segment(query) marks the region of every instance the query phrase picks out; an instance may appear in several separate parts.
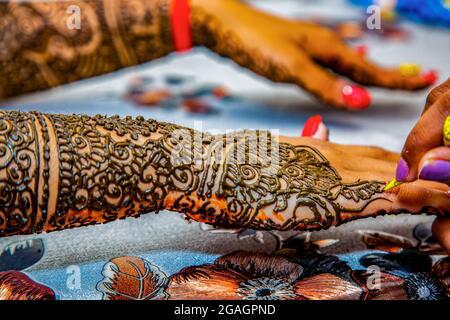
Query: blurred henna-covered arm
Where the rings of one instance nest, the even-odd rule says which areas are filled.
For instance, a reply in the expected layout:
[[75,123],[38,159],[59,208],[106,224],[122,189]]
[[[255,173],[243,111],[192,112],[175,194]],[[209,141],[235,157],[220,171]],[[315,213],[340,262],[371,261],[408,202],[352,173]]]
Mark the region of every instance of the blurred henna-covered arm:
[[[46,89],[67,83],[107,73],[162,57],[173,51],[171,22],[178,21],[170,12],[175,0],[53,0],[0,2],[0,99],[34,91]],[[370,105],[370,96],[364,89],[355,87],[339,76],[342,75],[362,84],[396,89],[413,90],[421,89],[431,84],[436,75],[428,73],[420,75],[403,75],[399,70],[376,65],[343,42],[335,32],[317,24],[278,17],[256,9],[244,1],[236,0],[188,0],[190,28],[193,46],[203,46],[270,80],[298,85],[325,103],[338,108],[358,110],[366,108]]]
[[0,99],[33,91],[46,89],[67,83],[103,74],[165,56],[172,51],[172,41],[170,32],[169,9],[171,0],[107,0],[39,1],[31,2],[0,2]]
[[[245,131],[224,135],[212,135],[170,124],[144,119],[78,115],[64,115],[5,111],[0,114],[0,236],[46,232],[111,221],[165,209],[184,213],[188,219],[226,227],[244,227],[268,230],[318,230],[359,218],[388,213],[409,212],[448,215],[450,204],[443,185],[402,185],[405,191],[383,192],[383,187],[395,168],[395,160],[399,157],[376,149],[341,146],[311,139],[278,138],[265,131]],[[372,169],[361,172],[359,161],[363,161]],[[419,201],[414,192],[423,192]],[[388,159],[381,162],[376,157]]]

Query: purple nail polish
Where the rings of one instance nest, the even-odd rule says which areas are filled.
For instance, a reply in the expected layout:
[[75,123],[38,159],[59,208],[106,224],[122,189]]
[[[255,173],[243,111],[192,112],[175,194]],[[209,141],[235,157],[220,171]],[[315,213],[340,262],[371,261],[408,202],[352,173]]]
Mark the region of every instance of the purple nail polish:
[[409,168],[406,162],[403,158],[400,158],[400,159],[397,166],[396,176],[396,180],[400,182],[404,182],[405,181],[407,177],[409,172]]
[[442,160],[434,160],[426,163],[423,167],[420,173],[419,177],[420,179],[437,181],[444,182],[450,181],[450,162]]

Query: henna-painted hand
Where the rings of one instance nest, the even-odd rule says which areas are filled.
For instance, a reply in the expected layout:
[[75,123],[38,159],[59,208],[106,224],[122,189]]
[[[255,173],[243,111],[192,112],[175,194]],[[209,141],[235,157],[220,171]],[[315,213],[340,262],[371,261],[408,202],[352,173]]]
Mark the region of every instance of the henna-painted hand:
[[[402,182],[409,181],[413,181],[418,178],[426,180],[434,180],[449,184],[450,182],[450,79],[439,86],[432,90],[428,97],[424,110],[418,122],[409,135],[407,139],[401,154],[402,158],[399,162],[397,168],[396,180]],[[450,220],[443,218],[437,218],[433,226],[433,231],[435,235],[450,254]],[[446,195],[450,197],[449,190]]]
[[[313,116],[306,121],[302,134],[303,137],[310,137],[328,142],[329,135],[329,131],[323,122],[321,116]],[[442,217],[438,217],[434,220],[432,231],[435,236],[450,255],[450,218]],[[450,78],[447,82],[436,88],[430,93],[424,112],[430,108],[441,96],[444,93],[450,89]],[[423,165],[419,165],[420,169],[424,167],[423,163],[427,161],[434,161],[439,158],[432,157],[435,155],[444,155],[443,149],[446,148],[448,153],[448,147],[442,147],[442,146],[425,153],[419,161]],[[439,139],[442,137],[442,133],[438,131],[435,136],[429,136],[425,144],[432,145],[433,139],[438,143]],[[420,144],[417,149],[413,144],[412,147],[413,153],[406,155],[413,156],[416,152],[420,152]],[[427,128],[427,123],[419,122],[418,127],[424,130]],[[422,174],[421,179],[434,180],[432,179],[427,179],[428,177]],[[450,141],[450,137],[447,137],[444,133],[444,142],[446,139]],[[407,144],[411,145],[413,143],[409,139]],[[448,134],[450,134],[450,126],[448,126]],[[409,188],[407,184],[401,188]],[[450,169],[447,169],[447,174],[450,174]],[[446,161],[450,161],[447,156]],[[442,177],[442,172],[438,179]],[[447,195],[449,195],[449,191],[447,189]],[[409,191],[405,193],[408,196]],[[443,190],[445,188],[442,184]],[[446,118],[450,121],[449,117]],[[441,195],[440,198],[444,198]]]
[[415,90],[425,88],[435,80],[432,72],[414,76],[403,76],[399,70],[383,68],[372,63],[355,50],[346,45],[335,32],[314,23],[289,20],[264,13],[236,0],[192,0],[193,12],[192,18],[194,41],[197,45],[203,45],[223,56],[229,57],[240,65],[274,81],[296,84],[308,91],[321,101],[338,108],[357,110],[367,108],[370,103],[370,96],[364,89],[347,83],[334,73],[347,77],[360,84],[394,89]]

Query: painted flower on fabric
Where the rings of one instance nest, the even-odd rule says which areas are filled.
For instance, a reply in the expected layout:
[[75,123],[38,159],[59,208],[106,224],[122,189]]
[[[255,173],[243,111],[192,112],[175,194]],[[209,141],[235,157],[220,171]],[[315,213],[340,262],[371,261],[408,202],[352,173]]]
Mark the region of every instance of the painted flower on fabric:
[[15,270],[19,271],[28,268],[36,263],[43,257],[44,253],[44,244],[42,239],[37,238],[35,239],[28,239],[10,243],[4,247],[0,247],[0,272],[3,271]]
[[103,279],[97,285],[97,290],[103,293],[103,300],[139,300],[166,299],[167,297],[165,290],[168,280],[167,276],[156,266],[141,258],[137,257],[124,256],[122,257],[114,258],[104,265],[102,273]]
[[360,300],[408,300],[407,295],[403,287],[404,279],[395,275],[383,272],[377,273],[378,274],[371,272],[369,268],[368,270],[355,270],[351,272],[352,279],[362,287],[364,292]]
[[[444,252],[432,235],[430,225],[420,224],[414,228],[413,234],[415,241],[408,238],[377,231],[360,231],[363,237],[363,241],[370,248],[386,251],[383,253],[370,253],[360,258],[360,262],[364,267],[377,266],[382,271],[396,277],[400,281],[393,281],[390,291],[385,291],[386,294],[391,295],[395,292],[394,297],[415,300],[435,300],[448,299],[450,296],[450,261],[448,257],[442,259],[435,263],[432,257],[436,255]],[[388,297],[382,293],[380,297]]]
[[237,294],[245,300],[288,300],[296,298],[296,294],[293,287],[289,282],[279,279],[267,278],[260,278],[246,281],[241,283],[239,288],[237,290]]
[[190,267],[184,269],[170,277],[170,282],[167,289],[170,299],[200,299],[213,300],[218,299],[231,300],[277,300],[312,299],[316,300],[329,299],[358,299],[362,293],[362,289],[356,284],[341,277],[330,273],[322,273],[306,278],[302,278],[303,268],[300,264],[291,262],[282,256],[238,251],[231,254],[220,257],[212,264]]
[[55,300],[55,294],[53,290],[42,284],[36,282],[29,277],[25,274],[19,271],[6,271],[4,272],[0,272],[0,300]]
[[434,276],[430,274],[426,273],[417,273],[409,276],[405,281],[403,285],[409,299],[412,300],[442,300],[450,298],[447,296],[448,289],[446,286],[441,280]]
[[362,236],[362,240],[366,245],[368,249],[373,249],[388,252],[399,252],[405,249],[413,249],[429,255],[446,255],[445,251],[433,236],[431,230],[431,224],[419,223],[413,230],[413,238],[406,237],[376,230],[359,230],[358,233]]
[[111,260],[105,264],[102,272],[103,278],[97,285],[97,290],[103,293],[103,299],[186,299],[196,299],[213,300],[217,299],[232,300],[265,300],[324,299],[359,299],[363,290],[354,282],[336,274],[323,272],[312,276],[304,277],[304,269],[300,264],[290,261],[279,254],[267,254],[238,251],[218,258],[214,263],[185,268],[169,277],[164,274],[159,268],[146,260],[138,257],[119,257]]

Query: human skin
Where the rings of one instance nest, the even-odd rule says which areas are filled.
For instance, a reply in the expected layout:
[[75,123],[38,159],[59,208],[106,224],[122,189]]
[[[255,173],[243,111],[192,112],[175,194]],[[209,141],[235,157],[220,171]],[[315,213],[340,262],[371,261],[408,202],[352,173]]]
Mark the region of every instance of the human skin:
[[394,173],[399,155],[379,148],[340,145],[311,138],[273,136],[264,131],[243,131],[227,135],[204,134],[175,125],[142,118],[65,115],[3,111],[0,115],[0,236],[49,232],[138,216],[145,213],[167,210],[183,213],[186,218],[222,227],[268,230],[321,230],[356,219],[386,214],[406,213],[427,214],[448,217],[450,209],[449,187],[444,183],[418,180],[385,192],[384,187]]
[[[402,151],[401,156],[403,160],[401,162],[406,164],[407,171],[398,166],[397,171],[397,178],[399,178],[403,175],[405,179],[397,179],[401,181],[413,181],[419,178],[426,179],[436,179],[448,184],[450,181],[446,180],[450,171],[450,144],[445,143],[444,124],[450,115],[450,79],[449,79],[432,90],[429,95],[423,112],[417,123],[408,136]],[[436,219],[433,225],[433,233],[450,255],[450,219],[441,217]],[[440,170],[430,176],[430,168],[436,168],[438,162]],[[447,131],[450,130],[450,126],[447,124]],[[450,193],[446,194],[450,197]]]
[[[103,74],[163,57],[173,51],[169,14],[170,0],[93,0],[79,1],[41,1],[13,3],[14,2],[0,2],[0,99],[29,92],[46,89],[79,80]],[[424,76],[404,76],[396,69],[388,69],[373,64],[355,50],[347,46],[333,31],[313,23],[290,20],[273,16],[253,8],[238,0],[191,0],[191,22],[193,45],[204,46],[254,72],[273,81],[297,84],[323,102],[335,107],[345,109],[361,109],[368,106],[368,101],[351,105],[345,100],[342,92],[347,83],[338,74],[365,85],[395,89],[414,90],[421,89],[431,84]],[[67,23],[72,13],[67,11],[69,4],[80,7],[81,20],[80,29],[68,28]]]

